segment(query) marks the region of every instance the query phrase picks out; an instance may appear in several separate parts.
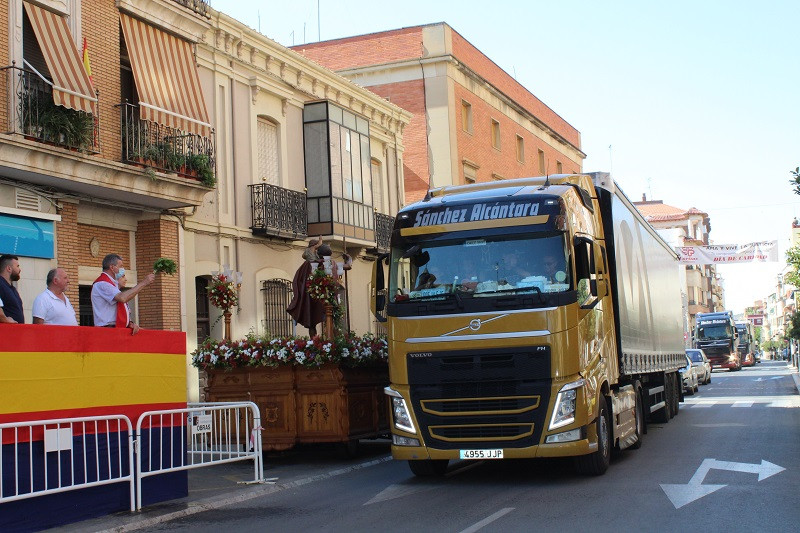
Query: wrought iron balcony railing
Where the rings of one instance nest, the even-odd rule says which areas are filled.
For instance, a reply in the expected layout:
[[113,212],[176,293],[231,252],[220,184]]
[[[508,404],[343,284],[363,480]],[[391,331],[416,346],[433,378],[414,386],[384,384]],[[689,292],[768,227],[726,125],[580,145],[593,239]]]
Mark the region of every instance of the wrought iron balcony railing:
[[295,239],[308,237],[308,217],[306,195],[305,193],[267,184],[249,185],[251,196],[252,224],[251,229],[253,234]]
[[206,137],[161,125],[157,123],[139,119],[139,106],[126,103],[117,106],[121,108],[122,132],[122,158],[125,162],[142,165],[165,172],[174,172],[184,177],[196,180],[208,187],[214,187],[216,183],[215,152],[214,137]]
[[206,0],[173,0],[177,3],[191,10],[195,13],[201,16],[206,18],[210,18],[210,13],[208,10],[208,4]]
[[52,91],[52,84],[33,71],[13,66],[0,68],[4,72],[3,80],[11,90],[4,93],[9,95],[8,103],[9,133],[16,133],[37,141],[88,153],[97,153],[99,149],[99,121],[97,116],[86,112],[74,110],[55,104]]
[[390,241],[392,229],[395,221],[395,217],[376,212],[375,215],[375,225],[377,246],[377,250],[382,253],[388,252],[390,248]]

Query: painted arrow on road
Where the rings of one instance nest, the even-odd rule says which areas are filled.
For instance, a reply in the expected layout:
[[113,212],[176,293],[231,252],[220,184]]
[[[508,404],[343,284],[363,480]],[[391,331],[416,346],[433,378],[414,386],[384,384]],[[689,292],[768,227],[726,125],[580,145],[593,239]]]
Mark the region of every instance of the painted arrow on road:
[[784,468],[764,460],[759,464],[755,464],[720,461],[713,459],[705,459],[687,484],[664,484],[660,485],[676,509],[723,488],[728,485],[702,485],[703,480],[711,469],[724,470],[758,474],[758,482],[786,470]]
[[772,376],[774,377],[766,378],[760,377],[755,379],[754,381],[758,382],[762,381],[771,380],[781,379],[785,376]]

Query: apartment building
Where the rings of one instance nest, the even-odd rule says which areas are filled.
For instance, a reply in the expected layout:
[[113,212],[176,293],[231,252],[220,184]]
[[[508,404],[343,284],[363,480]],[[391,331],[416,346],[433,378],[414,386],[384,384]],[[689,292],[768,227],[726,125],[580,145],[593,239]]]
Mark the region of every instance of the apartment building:
[[526,176],[580,172],[585,155],[582,151],[579,132],[446,23],[437,23],[295,46],[293,49],[414,113],[405,135],[405,201],[409,203],[421,199],[429,188]]
[[[186,330],[189,352],[207,335],[222,337],[218,311],[210,306],[205,290],[212,272],[226,269],[241,273],[240,303],[232,318],[233,338],[249,333],[305,334],[303,327],[295,328],[285,311],[291,281],[309,237],[321,235],[338,254],[348,252],[356,261],[345,282],[349,327],[357,332],[378,331],[367,306],[371,266],[378,252],[387,249],[393,214],[403,202],[403,132],[413,116],[407,111],[252,30],[201,1],[169,0],[10,0],[0,4],[0,14],[10,31],[0,33],[0,51],[7,57],[0,80],[5,102],[0,112],[0,252],[19,255],[23,270],[19,286],[27,322],[34,297],[43,290],[46,272],[57,265],[68,270],[72,283],[68,293],[84,326],[92,323],[89,295],[106,253],[119,253],[125,260],[130,286],[151,271],[157,257],[170,257],[180,265],[176,276],[162,275],[137,297],[133,312],[143,328]],[[196,397],[196,374],[189,373],[190,397]]]
[[[687,210],[665,204],[660,200],[648,200],[644,194],[642,200],[633,203],[649,223],[660,232],[673,229],[679,230],[678,238],[669,243],[675,246],[701,246],[710,244],[710,234],[711,228],[709,215],[693,207]],[[724,310],[724,291],[721,280],[717,273],[715,265],[685,265],[685,274],[689,332],[694,330],[696,314]]]

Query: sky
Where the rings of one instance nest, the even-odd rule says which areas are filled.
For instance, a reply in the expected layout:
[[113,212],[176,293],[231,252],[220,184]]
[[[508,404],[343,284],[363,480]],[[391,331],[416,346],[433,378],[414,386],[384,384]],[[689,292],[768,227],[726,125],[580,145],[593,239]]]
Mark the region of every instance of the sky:
[[405,0],[396,4],[361,0],[295,0],[291,2],[210,0],[209,4],[286,46],[432,23],[446,22],[580,132],[585,171],[609,171],[631,200],[652,199],[683,209],[694,207],[709,214],[712,244],[737,244],[778,239],[780,263],[723,265],[717,269],[724,281],[726,306],[738,313],[773,292],[790,242],[792,220],[800,215],[800,196],[793,193],[790,171],[800,165],[800,25],[800,1],[678,0],[667,2],[566,0],[559,2],[537,0],[481,2],[470,0]]

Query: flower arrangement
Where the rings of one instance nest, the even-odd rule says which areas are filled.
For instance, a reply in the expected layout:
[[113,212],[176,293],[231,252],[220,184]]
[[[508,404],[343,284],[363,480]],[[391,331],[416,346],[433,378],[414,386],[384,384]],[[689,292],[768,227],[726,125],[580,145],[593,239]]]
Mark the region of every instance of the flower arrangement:
[[316,367],[328,363],[340,364],[351,367],[387,362],[388,356],[388,343],[385,337],[377,337],[370,333],[360,337],[350,332],[337,336],[331,340],[322,340],[319,336],[312,339],[305,337],[291,337],[269,338],[250,335],[239,341],[218,341],[207,338],[192,354],[192,365],[202,370],[215,369],[230,369],[244,367],[295,365],[305,367]]
[[338,303],[336,296],[337,292],[340,287],[338,281],[328,274],[322,269],[317,268],[313,271],[306,282],[306,288],[308,293],[311,298],[325,301],[333,305]]
[[232,280],[227,277],[222,273],[212,276],[211,284],[207,288],[210,303],[214,306],[226,312],[238,304],[238,294],[235,285]]

